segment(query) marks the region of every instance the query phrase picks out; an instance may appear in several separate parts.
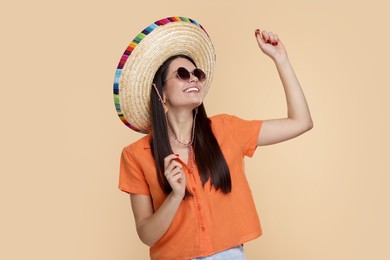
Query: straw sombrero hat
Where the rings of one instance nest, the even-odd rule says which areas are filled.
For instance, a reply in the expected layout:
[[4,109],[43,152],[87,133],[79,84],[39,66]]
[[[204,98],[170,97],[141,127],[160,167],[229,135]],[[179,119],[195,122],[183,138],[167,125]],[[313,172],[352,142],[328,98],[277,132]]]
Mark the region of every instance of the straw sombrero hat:
[[118,115],[122,122],[130,128],[138,132],[147,133],[151,130],[150,115],[150,95],[154,76],[158,69],[169,57],[180,54],[186,55],[193,59],[198,67],[202,69],[206,74],[207,79],[204,84],[205,90],[203,94],[206,94],[212,81],[216,58],[214,49],[211,41],[207,33],[201,25],[195,21],[191,19],[183,17],[169,17],[157,21],[146,28],[139,34],[134,39],[127,48],[121,58],[117,68],[114,83],[114,101]]

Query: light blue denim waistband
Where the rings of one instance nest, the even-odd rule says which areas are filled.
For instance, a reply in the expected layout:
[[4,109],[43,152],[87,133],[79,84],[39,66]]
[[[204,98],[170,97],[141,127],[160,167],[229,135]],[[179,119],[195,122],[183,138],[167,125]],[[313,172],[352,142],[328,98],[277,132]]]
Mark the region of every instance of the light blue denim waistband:
[[246,258],[245,259],[244,249],[242,245],[236,247],[234,247],[224,251],[208,256],[204,257],[194,258],[191,260],[245,260]]

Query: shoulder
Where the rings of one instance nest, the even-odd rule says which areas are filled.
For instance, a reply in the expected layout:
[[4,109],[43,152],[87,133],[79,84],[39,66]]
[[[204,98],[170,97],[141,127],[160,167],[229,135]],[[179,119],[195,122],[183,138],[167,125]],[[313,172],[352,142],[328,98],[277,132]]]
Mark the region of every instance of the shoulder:
[[217,139],[223,138],[228,136],[230,135],[232,131],[231,126],[232,128],[232,121],[236,117],[228,114],[218,114],[220,115],[216,115],[209,118],[210,122],[210,125],[213,132]]
[[233,118],[234,116],[226,114],[220,114],[218,115],[214,115],[216,116],[209,117],[210,123],[215,125],[219,125],[223,124],[222,125],[227,123],[231,120],[232,116]]
[[222,136],[226,136],[228,135],[235,139],[239,138],[244,139],[248,137],[258,138],[260,130],[262,124],[262,120],[249,120],[243,119],[233,115],[223,114],[210,117],[211,126],[214,133]]
[[149,152],[150,148],[150,141],[151,135],[149,134],[145,136],[136,141],[135,142],[128,145],[123,148],[123,152],[130,155],[139,155],[145,152]]
[[235,124],[238,124],[246,121],[236,116],[227,114],[218,114],[220,115],[216,115],[209,118],[211,124],[213,128],[224,128],[228,127],[229,128]]

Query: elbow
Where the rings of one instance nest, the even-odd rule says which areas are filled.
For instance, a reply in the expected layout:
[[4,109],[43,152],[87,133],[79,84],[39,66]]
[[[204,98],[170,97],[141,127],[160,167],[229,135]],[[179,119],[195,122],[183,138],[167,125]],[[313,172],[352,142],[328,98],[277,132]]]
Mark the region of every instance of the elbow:
[[143,226],[138,226],[137,228],[137,232],[138,236],[142,243],[150,247],[151,247],[156,243],[158,239],[155,238],[151,233],[146,230],[141,227]]
[[142,235],[141,235],[139,232],[138,235],[142,243],[150,247],[152,247],[155,243],[156,242],[151,240],[153,239],[148,238],[147,237]]
[[142,242],[146,245],[150,247],[151,247],[156,243],[153,242],[141,239]]
[[304,132],[306,132],[310,130],[314,127],[314,124],[311,118],[306,124],[306,129],[305,127],[306,131]]
[[297,126],[297,130],[299,133],[299,135],[309,131],[314,127],[314,123],[313,122],[310,117],[310,119],[306,120],[303,121],[303,120],[299,122]]
[[307,118],[309,119],[305,119],[297,120],[295,122],[295,128],[297,135],[300,135],[304,133],[309,131],[310,130],[314,127],[314,124],[311,118]]

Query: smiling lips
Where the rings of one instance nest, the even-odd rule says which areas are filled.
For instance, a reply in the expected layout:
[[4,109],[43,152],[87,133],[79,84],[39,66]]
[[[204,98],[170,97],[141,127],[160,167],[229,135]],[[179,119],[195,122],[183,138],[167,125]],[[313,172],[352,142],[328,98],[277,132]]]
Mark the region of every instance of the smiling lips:
[[197,87],[191,87],[184,89],[184,91],[182,92],[189,93],[194,92],[198,93],[199,92],[199,88]]

